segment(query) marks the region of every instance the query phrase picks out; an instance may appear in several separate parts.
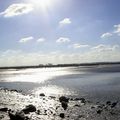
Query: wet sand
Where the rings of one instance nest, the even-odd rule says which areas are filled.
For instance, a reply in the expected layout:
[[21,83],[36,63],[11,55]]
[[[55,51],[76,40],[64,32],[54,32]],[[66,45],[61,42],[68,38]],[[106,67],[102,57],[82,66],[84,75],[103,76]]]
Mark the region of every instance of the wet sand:
[[[97,102],[91,101],[87,99],[79,97],[65,96],[65,100],[63,98],[60,102],[60,97],[62,96],[47,96],[43,93],[38,95],[38,96],[27,94],[23,94],[23,93],[16,90],[1,89],[0,92],[0,100],[1,98],[0,105],[0,119],[3,120],[10,120],[10,114],[15,116],[17,111],[17,118],[19,115],[20,120],[27,120],[25,119],[32,120],[62,120],[60,119],[69,120],[119,120],[120,118],[120,105],[119,101],[99,101]],[[36,109],[31,112],[28,112],[27,114],[23,112],[27,105],[28,107],[29,105],[33,105],[35,108]],[[13,119],[11,118],[11,120],[15,120]],[[66,101],[67,98],[68,101]]]

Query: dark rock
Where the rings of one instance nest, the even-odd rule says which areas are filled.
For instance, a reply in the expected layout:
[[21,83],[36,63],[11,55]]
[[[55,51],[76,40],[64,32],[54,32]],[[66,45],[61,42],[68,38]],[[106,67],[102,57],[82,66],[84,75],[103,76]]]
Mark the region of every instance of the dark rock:
[[30,112],[35,112],[36,111],[36,107],[33,105],[27,105],[29,106],[25,106],[27,107],[22,110],[25,114],[28,114]]
[[75,103],[74,107],[80,107],[80,105],[76,104]]
[[46,95],[43,93],[41,93],[40,96],[44,97]]
[[72,101],[74,101],[74,99],[72,98],[69,99]]
[[10,112],[9,113],[10,120],[25,120],[26,118],[23,112],[22,111],[20,112],[16,112],[15,114]]
[[40,110],[38,110],[37,109],[36,114],[40,115]]
[[9,111],[8,110],[8,108],[0,108],[0,111],[5,112]]
[[55,99],[57,97],[53,96],[48,96],[52,99]]
[[4,115],[0,115],[0,120],[2,120],[4,117]]
[[69,102],[69,98],[65,97],[66,96],[61,96],[59,99],[60,102],[67,102],[68,103]]
[[102,110],[97,110],[97,114],[101,114]]
[[85,101],[86,103],[85,98],[80,98],[81,103],[85,103]]
[[47,110],[44,110],[45,113],[47,113]]
[[91,109],[95,109],[95,107],[93,106],[91,106]]
[[102,105],[98,105],[97,107],[102,109],[104,107]]
[[78,101],[80,100],[80,98],[76,98],[73,100]]
[[113,108],[117,105],[118,101],[117,102],[113,102],[111,105],[111,108]]
[[58,115],[62,118],[66,118],[65,117],[64,113],[60,113],[60,115]]
[[107,101],[106,104],[107,105],[111,105],[111,101]]
[[62,103],[61,101],[61,104],[65,111],[67,109],[68,105],[67,103],[63,101]]

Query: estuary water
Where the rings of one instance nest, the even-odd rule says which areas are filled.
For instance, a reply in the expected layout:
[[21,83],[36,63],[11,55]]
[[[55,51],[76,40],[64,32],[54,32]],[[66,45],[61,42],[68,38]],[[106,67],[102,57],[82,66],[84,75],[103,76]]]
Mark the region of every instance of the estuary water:
[[57,96],[61,95],[76,96],[80,96],[85,97],[91,99],[102,100],[106,100],[110,99],[114,100],[115,99],[120,100],[120,65],[98,65],[94,66],[89,66],[69,67],[65,67],[45,68],[25,69],[1,69],[0,72],[0,88],[4,88],[20,90],[26,93],[38,95],[41,93],[45,93],[47,95],[53,95]]

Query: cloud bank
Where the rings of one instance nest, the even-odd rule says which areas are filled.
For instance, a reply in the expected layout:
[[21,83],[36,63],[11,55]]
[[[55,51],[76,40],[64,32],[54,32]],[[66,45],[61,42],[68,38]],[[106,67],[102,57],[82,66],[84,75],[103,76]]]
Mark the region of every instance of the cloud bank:
[[101,45],[103,44],[92,47],[91,48],[89,51],[82,53],[84,52],[74,53],[66,53],[58,52],[56,51],[47,53],[39,52],[27,53],[20,50],[13,50],[1,51],[0,54],[0,66],[10,66],[27,65],[35,65],[51,63],[56,64],[63,63],[80,63],[93,62],[97,62],[114,61],[120,61],[120,46],[116,45],[111,45],[113,46],[107,45]]

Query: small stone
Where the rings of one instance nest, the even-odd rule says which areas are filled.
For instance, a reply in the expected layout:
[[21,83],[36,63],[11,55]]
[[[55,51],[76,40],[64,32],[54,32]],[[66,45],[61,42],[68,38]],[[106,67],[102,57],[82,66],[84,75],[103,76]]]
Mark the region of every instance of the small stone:
[[97,107],[102,109],[104,107],[102,105],[98,105]]
[[36,107],[33,105],[27,105],[29,106],[25,106],[27,107],[22,110],[25,114],[28,114],[30,112],[35,112],[36,111]]
[[57,97],[53,96],[48,96],[52,99],[55,99]]
[[111,104],[111,108],[113,108],[117,105],[118,101],[116,102],[115,102]]
[[8,110],[8,108],[0,108],[0,111],[5,112],[9,111]]
[[81,103],[85,103],[85,101],[86,103],[85,98],[80,98],[81,102]]
[[91,109],[95,109],[95,107],[93,106],[91,106]]
[[37,110],[36,112],[39,116],[40,114],[40,110]]
[[67,102],[68,103],[69,102],[69,98],[65,97],[66,96],[61,96],[59,99],[60,102]]
[[111,101],[107,101],[106,104],[107,105],[111,105]]
[[19,112],[14,113],[16,114],[9,112],[9,114],[10,120],[25,120],[26,117],[25,116],[23,112],[21,111]]
[[75,103],[74,107],[80,107],[80,105],[76,104]]
[[46,95],[43,93],[41,93],[40,96],[44,97]]
[[101,114],[102,110],[97,110],[97,114]]
[[73,100],[78,101],[80,100],[80,98],[76,98]]
[[65,111],[67,109],[68,105],[67,103],[63,101],[61,104]]
[[58,115],[62,118],[66,118],[65,117],[64,113],[60,113],[60,115]]

